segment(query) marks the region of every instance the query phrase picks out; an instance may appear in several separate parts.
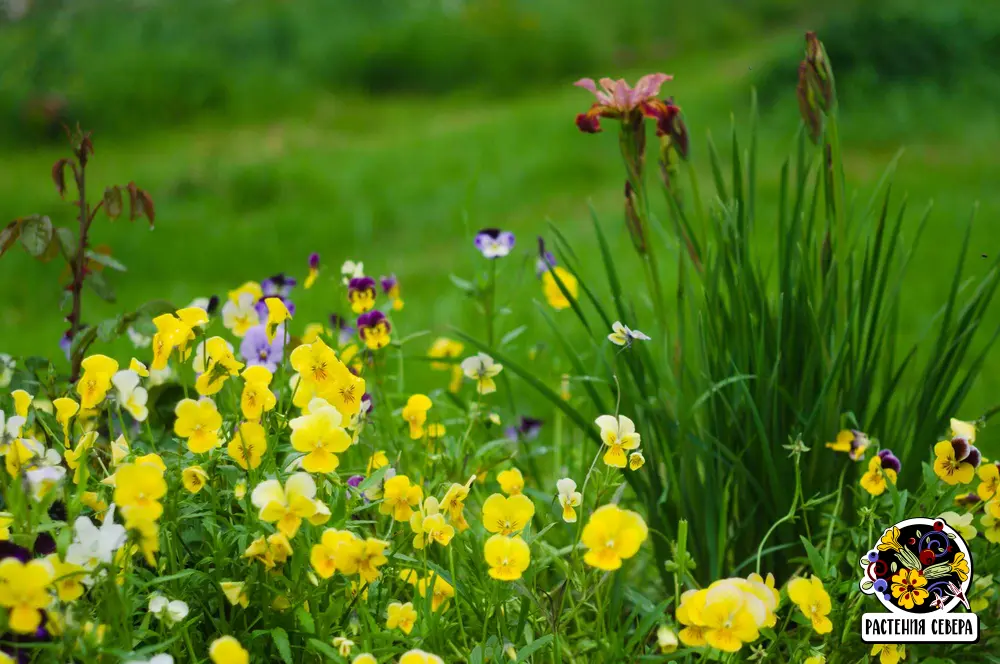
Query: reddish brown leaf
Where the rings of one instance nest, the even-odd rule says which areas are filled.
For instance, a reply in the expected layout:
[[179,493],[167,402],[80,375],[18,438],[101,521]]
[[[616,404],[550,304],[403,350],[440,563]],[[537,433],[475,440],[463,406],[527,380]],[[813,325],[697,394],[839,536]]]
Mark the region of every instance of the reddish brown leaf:
[[64,197],[66,189],[65,176],[65,168],[71,161],[65,157],[56,161],[52,168],[51,175],[60,197]]
[[0,256],[2,256],[17,240],[21,233],[22,219],[16,219],[5,226],[0,232]]
[[155,208],[152,198],[148,192],[144,190],[139,190],[138,193],[139,200],[141,204],[143,214],[144,214],[149,222],[151,228],[153,228],[155,220]]

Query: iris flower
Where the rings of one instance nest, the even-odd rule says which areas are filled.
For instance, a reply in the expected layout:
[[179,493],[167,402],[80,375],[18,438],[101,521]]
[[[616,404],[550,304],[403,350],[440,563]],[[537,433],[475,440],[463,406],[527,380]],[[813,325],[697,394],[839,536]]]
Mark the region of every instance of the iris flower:
[[671,103],[657,99],[663,83],[672,80],[672,76],[660,73],[643,76],[632,89],[624,79],[601,78],[598,83],[589,78],[580,79],[574,85],[589,91],[596,96],[596,101],[588,111],[577,115],[576,120],[577,128],[586,133],[596,133],[601,131],[600,118],[617,119],[626,122],[633,122],[644,117],[654,119],[657,124],[658,133],[665,134],[670,133],[670,126],[679,109]]

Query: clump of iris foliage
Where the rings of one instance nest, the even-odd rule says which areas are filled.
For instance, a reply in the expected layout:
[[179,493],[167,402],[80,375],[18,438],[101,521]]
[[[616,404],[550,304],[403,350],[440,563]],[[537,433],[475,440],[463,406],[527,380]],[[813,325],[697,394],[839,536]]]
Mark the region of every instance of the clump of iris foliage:
[[[990,414],[964,414],[960,407],[994,338],[980,340],[979,323],[997,288],[997,265],[969,284],[959,254],[949,297],[921,347],[898,348],[899,295],[913,247],[901,238],[907,206],[891,199],[891,167],[871,202],[849,195],[837,135],[837,102],[832,70],[820,42],[809,34],[797,90],[803,119],[793,156],[783,165],[773,226],[757,231],[764,207],[758,200],[755,126],[743,147],[734,128],[727,160],[708,142],[712,196],[691,163],[695,151],[678,103],[659,96],[671,77],[652,73],[630,88],[623,80],[579,81],[597,100],[576,122],[586,134],[617,126],[624,166],[624,227],[645,270],[646,284],[623,286],[605,235],[621,225],[594,220],[595,246],[572,248],[554,227],[536,253],[542,315],[572,369],[552,385],[517,340],[533,330],[504,328],[501,272],[523,246],[502,229],[484,229],[473,239],[485,267],[476,280],[453,279],[482,308],[483,328],[407,334],[403,285],[369,263],[346,260],[337,271],[312,254],[299,275],[235,275],[231,292],[180,306],[158,301],[96,325],[86,325],[79,296],[84,284],[107,295],[118,260],[89,248],[99,211],[121,215],[126,192],[132,217],[154,218],[152,198],[133,184],[108,188],[97,206],[88,202],[85,173],[93,148],[89,134],[72,134],[73,155],[52,169],[58,192],[77,190],[76,229],[36,216],[15,220],[0,234],[0,250],[20,243],[32,256],[68,263],[70,377],[44,358],[0,358],[3,513],[0,517],[0,662],[252,662],[622,662],[626,661],[937,662],[991,661],[1000,521],[1000,471],[974,445]],[[875,609],[859,588],[859,563],[888,526],[915,515],[941,519],[968,542],[977,577],[957,559],[952,572],[968,581],[967,600],[985,626],[978,646],[863,644],[858,630],[861,613]],[[296,309],[296,291],[326,290],[340,315]],[[550,422],[516,416],[514,394],[550,403]],[[135,356],[111,358],[97,347],[121,334],[133,340]],[[917,568],[907,571],[908,602],[932,602]],[[426,361],[436,379],[414,385],[407,368]],[[667,218],[652,215],[652,196],[665,196]],[[765,261],[753,249],[770,239],[776,251]]]

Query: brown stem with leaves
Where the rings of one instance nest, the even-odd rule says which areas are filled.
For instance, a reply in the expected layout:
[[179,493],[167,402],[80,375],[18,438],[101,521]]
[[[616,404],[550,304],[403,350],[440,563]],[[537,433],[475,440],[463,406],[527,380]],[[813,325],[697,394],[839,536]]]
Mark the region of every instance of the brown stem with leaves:
[[[72,261],[72,269],[73,275],[71,287],[72,297],[72,310],[70,316],[70,334],[71,344],[76,341],[81,328],[82,291],[86,274],[86,252],[88,231],[93,217],[90,213],[86,198],[86,167],[88,151],[93,151],[88,137],[83,139],[75,151],[76,161],[72,166],[78,192],[79,222],[78,246]],[[73,344],[71,352],[71,382],[75,382],[79,376],[84,350],[83,344]]]

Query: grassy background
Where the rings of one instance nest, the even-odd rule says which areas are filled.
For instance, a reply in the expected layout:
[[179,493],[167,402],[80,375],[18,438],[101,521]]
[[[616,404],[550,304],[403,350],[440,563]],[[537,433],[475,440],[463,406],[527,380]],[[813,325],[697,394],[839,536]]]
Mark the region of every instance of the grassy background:
[[[90,181],[102,186],[136,180],[157,202],[157,229],[100,219],[92,234],[94,244],[108,244],[131,271],[112,277],[119,296],[114,306],[87,294],[85,317],[91,323],[155,297],[181,304],[282,270],[302,276],[309,251],[321,252],[326,270],[320,288],[297,292],[300,324],[346,309],[333,287],[342,260],[364,260],[370,274],[397,273],[407,308],[398,318],[402,334],[454,324],[476,330],[477,311],[449,282],[449,272],[468,278],[484,265],[471,243],[476,228],[496,226],[517,232],[520,250],[503,264],[510,314],[502,323],[506,330],[529,324],[522,346],[547,338],[529,302],[541,296],[532,276],[534,239],[551,219],[586,253],[593,243],[586,221],[592,202],[620,250],[623,273],[639,277],[620,212],[622,170],[613,131],[596,137],[578,134],[571,119],[590,104],[587,94],[568,85],[578,76],[663,70],[676,76],[664,89],[681,104],[694,139],[693,157],[706,170],[705,134],[725,142],[733,112],[744,128],[751,86],[759,86],[762,101],[761,182],[771,197],[797,122],[794,82],[803,28],[816,27],[825,38],[839,78],[849,179],[861,205],[898,149],[906,147],[896,178],[896,195],[909,194],[912,223],[931,198],[936,206],[904,292],[906,340],[917,340],[947,295],[963,224],[977,200],[980,206],[969,255],[961,257],[970,276],[980,274],[1000,246],[1000,195],[993,175],[1000,171],[1000,121],[993,111],[997,82],[979,61],[992,45],[988,10],[973,21],[966,2],[926,13],[922,3],[803,11],[788,1],[724,2],[706,12],[699,3],[587,2],[501,3],[407,3],[387,21],[380,3],[337,3],[337,21],[323,20],[317,2],[243,2],[230,5],[182,0],[141,10],[129,2],[125,18],[108,29],[108,12],[125,11],[120,2],[42,2],[25,20],[0,26],[0,106],[8,110],[1,133],[11,146],[0,157],[0,218],[39,212],[66,223],[74,209],[55,194],[47,173],[63,147],[46,139],[38,120],[22,110],[35,96],[57,92],[66,98],[66,113],[96,129]],[[55,355],[62,331],[57,264],[40,265],[17,250],[0,260],[0,352]],[[973,419],[999,399],[1000,354],[994,353],[962,416]],[[913,29],[893,31],[900,16],[911,17]],[[656,333],[641,319],[634,326]]]

